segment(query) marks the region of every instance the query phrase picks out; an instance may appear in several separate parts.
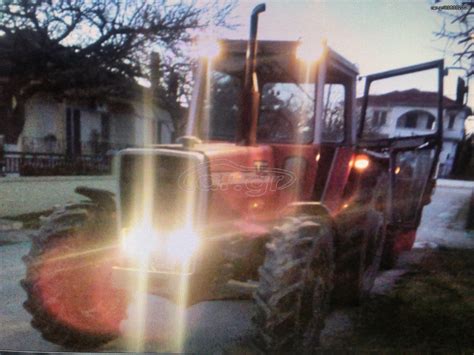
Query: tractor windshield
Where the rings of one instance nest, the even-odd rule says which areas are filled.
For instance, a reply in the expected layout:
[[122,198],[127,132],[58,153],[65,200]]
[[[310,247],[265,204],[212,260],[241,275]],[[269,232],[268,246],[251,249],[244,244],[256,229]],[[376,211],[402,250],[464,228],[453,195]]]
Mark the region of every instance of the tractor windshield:
[[308,143],[312,141],[313,133],[314,99],[315,89],[314,84],[299,84],[292,82],[270,82],[264,84],[261,91],[260,112],[257,131],[257,139],[263,142],[280,143]]
[[[261,83],[260,109],[257,132],[258,141],[273,143],[308,143],[312,140],[313,134],[314,99],[315,89],[314,83],[300,83],[293,81],[282,81],[277,80]],[[212,140],[234,141],[241,112],[241,100],[242,80],[237,76],[217,71],[212,71],[208,97],[204,99],[204,124],[202,128],[202,136]]]
[[[257,128],[257,141],[264,143],[309,143],[313,140],[314,130],[315,93],[314,68],[303,67],[295,59],[294,48],[287,43],[268,44],[263,42],[260,48],[257,70],[260,96],[259,114]],[[233,52],[235,43],[231,42],[230,47],[233,54],[215,62],[207,72],[205,93],[203,97],[200,136],[205,139],[227,141],[235,141],[242,108],[242,96],[245,52]]]
[[208,97],[204,97],[204,122],[202,136],[208,139],[213,140],[234,141],[236,134],[238,121],[241,113],[241,97],[242,83],[240,78],[223,72],[213,71],[210,76],[210,88]]

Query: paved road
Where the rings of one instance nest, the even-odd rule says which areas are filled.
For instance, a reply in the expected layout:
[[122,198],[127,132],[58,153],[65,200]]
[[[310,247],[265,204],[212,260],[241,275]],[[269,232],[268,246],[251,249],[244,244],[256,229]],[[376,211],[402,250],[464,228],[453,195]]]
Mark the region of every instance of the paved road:
[[[208,302],[191,307],[185,312],[187,329],[183,351],[209,354],[249,352],[252,333],[250,318],[251,314],[251,302],[232,302]],[[25,296],[18,282],[23,277],[24,269],[21,257],[29,251],[29,242],[0,246],[0,341],[0,350],[60,351],[65,350],[42,339],[39,334],[29,324],[30,317],[22,307]],[[423,242],[433,242],[457,246],[474,246],[474,237],[462,231],[467,203],[471,191],[467,189],[458,189],[439,187],[433,199],[433,203],[425,209],[418,239]],[[154,351],[161,352],[177,350],[170,342],[174,339],[174,329],[170,325],[175,318],[177,311],[173,305],[157,297],[147,296],[148,305],[145,330],[146,338],[142,351]],[[104,351],[134,351],[125,335],[128,331],[137,328],[134,323],[128,320],[122,323],[124,336],[99,350]],[[376,288],[381,292],[386,292],[394,278],[403,273],[396,270],[381,275],[377,280]],[[330,320],[329,327],[344,332],[347,327],[347,315],[343,313],[335,313]],[[129,308],[129,314],[136,312],[136,305],[132,304]]]
[[25,295],[19,284],[19,280],[23,277],[25,270],[21,257],[29,251],[30,245],[29,241],[24,243],[5,245],[0,248],[0,321],[0,349],[5,350],[57,351],[60,351],[60,348],[42,339],[38,332],[31,328],[29,314],[23,309],[22,304],[25,299]]
[[[220,353],[224,351],[237,351],[243,347],[248,351],[251,337],[251,303],[242,301],[231,302],[209,302],[196,305],[186,310],[186,320],[187,334],[184,345],[184,350],[188,352],[211,353]],[[26,271],[20,258],[29,251],[30,242],[0,246],[0,301],[2,305],[0,309],[0,350],[62,351],[66,350],[45,341],[29,324],[30,316],[21,306],[26,296],[18,283]],[[176,350],[171,342],[173,338],[171,325],[177,313],[177,309],[170,303],[158,297],[150,296],[146,299],[148,304],[145,332],[147,340],[142,350],[163,352]],[[102,349],[97,349],[104,351],[120,351],[133,350],[125,336],[108,344]],[[121,324],[125,334],[136,326],[127,320]],[[128,312],[133,313],[137,305],[131,304]]]
[[431,203],[424,209],[421,224],[417,232],[417,242],[428,242],[450,247],[467,248],[474,248],[474,234],[465,230],[467,219],[471,194],[474,190],[474,182],[467,183],[462,187],[456,187],[455,183],[459,183],[459,181],[453,181],[445,180],[444,183],[437,186]]

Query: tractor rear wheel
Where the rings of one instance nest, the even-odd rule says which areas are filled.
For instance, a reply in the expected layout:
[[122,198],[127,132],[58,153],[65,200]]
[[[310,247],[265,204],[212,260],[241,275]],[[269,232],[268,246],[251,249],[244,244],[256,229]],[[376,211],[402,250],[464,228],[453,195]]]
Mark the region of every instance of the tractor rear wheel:
[[276,227],[273,232],[271,241],[267,245],[267,251],[265,260],[259,271],[260,278],[258,287],[254,295],[256,312],[253,319],[257,332],[257,340],[266,352],[275,353],[291,351],[304,352],[312,352],[319,343],[319,339],[329,307],[333,283],[334,264],[333,253],[333,230],[325,219],[303,215],[298,217],[288,217],[281,227]]
[[396,265],[400,254],[404,251],[410,251],[412,248],[415,241],[417,228],[404,230],[391,226],[388,230],[387,236],[384,247],[382,261],[382,268],[386,270],[393,269]]
[[372,288],[381,265],[383,252],[387,233],[387,189],[388,177],[385,173],[376,179],[375,185],[368,184],[362,189],[359,201],[346,209],[338,216],[336,222],[340,238],[337,245],[338,252],[336,256],[336,280],[333,301],[338,305],[358,305],[369,293]]
[[84,203],[63,208],[55,212],[46,220],[37,236],[33,238],[30,253],[22,258],[26,265],[26,278],[20,282],[27,294],[27,299],[23,306],[32,316],[31,324],[49,341],[67,348],[81,350],[94,349],[108,342],[119,335],[120,321],[124,319],[127,305],[127,293],[112,288],[110,277],[111,267],[115,260],[117,249],[113,244],[114,226],[114,219],[111,213],[92,203]]
[[366,228],[362,249],[363,253],[361,259],[362,260],[360,274],[360,280],[361,284],[359,288],[360,291],[359,296],[361,300],[368,295],[374,284],[377,274],[380,269],[386,233],[386,227],[383,214],[373,210],[368,212]]
[[338,245],[338,254],[336,257],[336,278],[333,302],[339,306],[343,305],[348,306],[359,305],[362,300],[369,294],[381,265],[382,255],[386,232],[383,214],[374,210],[368,210],[361,219],[361,221],[355,221],[351,217],[350,221],[354,221],[351,228],[351,224],[345,227],[345,231],[346,235],[345,244]]

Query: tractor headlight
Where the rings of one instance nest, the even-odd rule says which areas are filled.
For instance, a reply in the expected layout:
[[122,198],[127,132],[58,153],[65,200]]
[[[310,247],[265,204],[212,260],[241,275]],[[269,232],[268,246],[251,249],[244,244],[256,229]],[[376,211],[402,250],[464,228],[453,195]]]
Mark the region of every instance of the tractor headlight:
[[142,225],[140,225],[130,229],[124,229],[122,232],[122,250],[126,256],[143,261],[148,259],[150,253],[156,251],[158,247],[159,240],[156,235],[151,228],[147,228]]
[[188,262],[195,253],[199,247],[199,237],[193,230],[189,229],[182,229],[174,232],[169,235],[165,243],[165,248],[166,256],[171,259],[179,262],[184,263]]
[[184,228],[162,236],[151,228],[146,228],[140,226],[138,227],[123,231],[122,242],[122,250],[126,256],[143,262],[148,260],[151,255],[161,257],[174,263],[187,263],[195,253],[199,246],[199,236],[191,229]]

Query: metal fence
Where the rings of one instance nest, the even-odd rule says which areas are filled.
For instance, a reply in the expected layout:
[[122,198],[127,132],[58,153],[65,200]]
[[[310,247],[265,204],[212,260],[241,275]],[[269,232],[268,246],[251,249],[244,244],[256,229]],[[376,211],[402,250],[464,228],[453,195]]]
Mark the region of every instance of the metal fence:
[[[21,150],[27,152],[55,154],[65,154],[68,150],[68,144],[66,140],[60,140],[51,135],[44,137],[34,137],[26,136],[22,137],[20,142]],[[83,141],[79,142],[79,145],[74,147],[76,149],[80,148],[80,152],[75,152],[84,155],[95,155],[104,154],[110,150],[119,150],[130,146],[130,144],[113,142],[101,140],[90,140],[88,141]]]
[[71,157],[64,154],[44,153],[18,152],[4,152],[3,157],[0,156],[0,172],[2,175],[15,174],[22,176],[44,176],[67,175],[103,175],[111,173],[111,169],[112,155],[83,155]]

